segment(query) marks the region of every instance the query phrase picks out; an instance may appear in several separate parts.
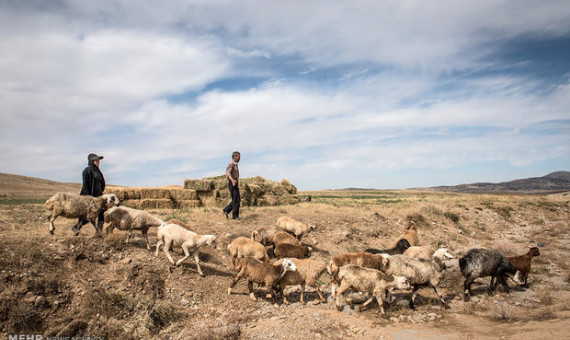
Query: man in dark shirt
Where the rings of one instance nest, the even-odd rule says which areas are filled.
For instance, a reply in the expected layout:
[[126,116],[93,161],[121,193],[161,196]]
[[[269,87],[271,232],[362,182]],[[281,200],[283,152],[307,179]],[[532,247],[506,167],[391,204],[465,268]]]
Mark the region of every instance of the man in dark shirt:
[[229,213],[232,212],[232,216],[234,220],[239,220],[240,195],[239,188],[239,171],[238,164],[240,160],[240,153],[236,151],[232,153],[232,160],[227,167],[225,175],[228,180],[228,185],[230,193],[232,200],[227,207],[224,208],[223,211],[226,217],[229,218]]
[[[98,197],[103,194],[105,187],[105,180],[102,173],[99,168],[100,160],[104,158],[95,154],[88,154],[88,166],[82,172],[83,183],[80,195],[88,195]],[[76,225],[72,226],[72,230],[77,237],[82,226],[88,223],[88,220],[84,217],[80,217]],[[104,222],[104,210],[99,213],[99,221],[96,227],[100,233]]]

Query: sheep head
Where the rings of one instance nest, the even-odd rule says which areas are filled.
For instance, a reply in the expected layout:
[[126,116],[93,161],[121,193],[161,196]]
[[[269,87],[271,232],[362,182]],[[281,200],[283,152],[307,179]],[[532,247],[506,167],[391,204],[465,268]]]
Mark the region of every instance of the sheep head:
[[101,196],[104,197],[106,201],[107,208],[114,206],[119,206],[121,203],[117,196],[114,194],[105,194]]
[[451,254],[448,252],[446,248],[441,248],[434,252],[435,253],[431,256],[434,258],[438,258],[442,260],[442,261],[448,259],[454,259],[455,257]]
[[394,278],[396,282],[395,288],[401,290],[405,290],[410,288],[411,287],[410,283],[406,277],[402,276],[395,276]]
[[286,258],[284,258],[282,263],[281,266],[283,267],[284,271],[283,270],[283,275],[288,271],[292,271],[292,272],[297,270],[295,263],[290,259]]
[[540,254],[539,249],[536,247],[532,247],[531,246],[530,251],[532,257],[539,256]]

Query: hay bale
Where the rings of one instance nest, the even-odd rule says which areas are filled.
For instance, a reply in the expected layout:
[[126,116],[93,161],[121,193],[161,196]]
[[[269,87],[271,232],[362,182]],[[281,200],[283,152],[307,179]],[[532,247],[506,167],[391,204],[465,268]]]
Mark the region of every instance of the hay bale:
[[174,208],[174,203],[172,200],[168,199],[157,199],[156,202],[156,208],[159,209],[170,209]]
[[139,190],[141,199],[169,199],[171,198],[169,189],[157,188],[142,188],[140,189]]
[[280,183],[285,189],[289,194],[293,194],[293,195],[297,193],[297,188],[293,185],[286,179],[283,179]]
[[121,204],[124,206],[135,209],[141,209],[140,206],[140,200],[126,200]]
[[276,196],[283,196],[287,194],[288,193],[286,189],[280,184],[278,183],[272,183],[271,188],[271,193],[272,193]]
[[219,192],[216,190],[212,190],[210,191],[202,191],[198,192],[198,199],[204,207],[205,206],[213,206],[217,203],[215,203],[218,193]]
[[215,188],[214,181],[210,180],[196,180],[186,179],[184,182],[184,188],[187,189],[192,189],[198,191],[207,191],[214,190]]
[[141,197],[140,191],[139,191],[136,189],[128,188],[130,189],[125,189],[125,199],[128,200],[139,200]]
[[138,209],[144,210],[153,209],[157,209],[157,205],[156,200],[152,199],[143,199],[139,200],[139,207]]
[[177,207],[181,209],[189,209],[199,207],[201,206],[201,204],[200,200],[182,200],[176,202]]
[[189,200],[196,200],[197,198],[197,194],[196,190],[188,189],[171,189],[170,191],[170,195],[172,199],[176,201]]

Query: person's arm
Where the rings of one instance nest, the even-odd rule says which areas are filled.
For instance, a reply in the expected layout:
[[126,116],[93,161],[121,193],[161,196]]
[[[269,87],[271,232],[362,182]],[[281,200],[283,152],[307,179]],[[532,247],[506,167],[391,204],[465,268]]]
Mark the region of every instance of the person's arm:
[[236,181],[231,175],[232,170],[235,165],[234,163],[230,163],[227,168],[226,171],[226,177],[229,179],[233,186],[235,186],[236,182]]
[[93,193],[93,188],[92,177],[90,171],[87,170],[89,169],[85,169],[83,172],[83,187],[87,189],[86,191],[88,195],[92,195]]

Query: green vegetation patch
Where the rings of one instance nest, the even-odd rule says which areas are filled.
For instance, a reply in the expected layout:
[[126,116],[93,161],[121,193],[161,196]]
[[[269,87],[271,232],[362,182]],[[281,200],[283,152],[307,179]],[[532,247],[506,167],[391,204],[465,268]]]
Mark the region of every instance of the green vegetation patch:
[[0,199],[0,205],[15,205],[34,204],[43,204],[47,201],[44,199]]

